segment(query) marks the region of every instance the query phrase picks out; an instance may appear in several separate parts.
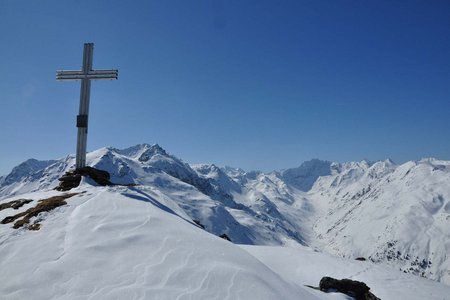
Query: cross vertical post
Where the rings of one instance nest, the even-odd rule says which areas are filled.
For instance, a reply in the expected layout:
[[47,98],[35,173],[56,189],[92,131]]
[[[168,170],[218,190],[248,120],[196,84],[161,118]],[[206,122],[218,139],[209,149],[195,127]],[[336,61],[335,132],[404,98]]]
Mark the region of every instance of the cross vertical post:
[[[85,166],[86,160],[87,137],[88,129],[88,119],[90,96],[90,81],[87,77],[81,80],[80,101],[79,110],[79,114],[77,117],[77,124],[78,132],[77,137],[76,160],[76,169],[81,168]],[[83,59],[83,64],[82,69],[83,73],[87,74],[92,68],[93,58],[93,44],[91,43],[84,44]]]
[[88,130],[88,119],[89,111],[91,79],[102,79],[113,80],[118,78],[118,70],[92,70],[93,58],[93,43],[85,43],[84,46],[82,71],[57,71],[56,76],[56,80],[81,80],[79,113],[77,116],[77,123],[76,125],[78,129],[77,137],[76,160],[76,169],[85,167],[86,163],[87,136]]

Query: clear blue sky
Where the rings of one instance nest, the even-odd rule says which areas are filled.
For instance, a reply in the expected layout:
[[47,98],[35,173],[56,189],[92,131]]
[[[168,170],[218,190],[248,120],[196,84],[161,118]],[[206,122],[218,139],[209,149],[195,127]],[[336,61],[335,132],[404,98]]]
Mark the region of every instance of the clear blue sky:
[[450,1],[335,1],[212,1],[38,1],[0,0],[0,174],[6,174],[17,164],[29,158],[56,159],[75,152],[76,134],[75,117],[78,112],[80,82],[56,82],[56,69],[77,69],[81,67],[83,42],[95,42],[94,69],[119,68],[119,81],[97,81],[92,83],[88,151],[105,146],[125,147],[140,143],[158,143],[171,153],[190,163],[204,162],[253,169],[271,170],[295,166],[308,159],[319,158],[335,161],[392,159],[398,162],[425,157],[450,158]]

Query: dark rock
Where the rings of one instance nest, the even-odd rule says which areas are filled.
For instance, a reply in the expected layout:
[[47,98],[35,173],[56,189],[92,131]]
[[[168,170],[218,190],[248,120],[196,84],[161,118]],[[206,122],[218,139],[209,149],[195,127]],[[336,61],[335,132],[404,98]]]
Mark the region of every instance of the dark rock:
[[366,261],[367,259],[363,257],[358,257],[356,258],[355,259],[355,260],[360,261]]
[[57,180],[61,181],[78,182],[81,180],[81,175],[79,174],[70,174],[66,173],[66,174],[62,176],[62,177]]
[[12,228],[17,229],[26,226],[30,230],[40,230],[40,225],[36,220],[33,225],[29,225],[31,218],[36,217],[41,213],[50,211],[60,206],[68,204],[65,200],[69,198],[78,194],[79,193],[70,193],[72,194],[67,194],[56,196],[51,197],[46,199],[39,200],[37,205],[13,216],[9,216],[3,219],[0,223],[5,224],[15,222]]
[[16,218],[13,216],[8,216],[4,218],[0,223],[2,224],[6,224],[11,222],[15,220]]
[[40,229],[41,225],[39,223],[35,223],[29,226],[28,227],[29,231],[30,230],[36,231]]
[[316,290],[320,290],[320,288],[319,287],[315,287],[310,285],[305,285],[305,286]]
[[201,224],[199,220],[193,220],[193,222],[203,229],[205,229],[205,226],[202,224]]
[[371,290],[364,282],[349,280],[351,279],[342,279],[340,280],[329,277],[323,277],[320,281],[319,287],[321,291],[328,292],[332,292],[337,291],[353,297],[358,300],[380,300],[368,290]]
[[79,175],[72,175],[67,172],[64,176],[59,179],[60,181],[59,185],[55,188],[55,190],[62,191],[67,191],[73,188],[78,187],[81,181],[81,176]]
[[74,175],[88,176],[93,179],[97,184],[104,186],[111,185],[113,184],[109,181],[110,177],[110,174],[106,171],[101,170],[97,169],[88,166],[81,168],[77,169],[74,171]]
[[59,180],[60,182],[59,186],[55,188],[55,190],[62,191],[67,191],[73,188],[78,187],[81,181],[82,176],[87,176],[91,178],[98,184],[102,186],[113,185],[109,180],[111,175],[106,171],[101,170],[91,167],[87,166],[87,167],[80,168],[73,171],[66,172]]
[[29,203],[33,201],[34,200],[28,199],[20,199],[9,202],[0,204],[0,211],[4,209],[11,208],[16,209],[16,210],[24,205]]
[[220,235],[219,237],[231,242],[231,240],[228,236],[228,235],[224,233],[225,234]]

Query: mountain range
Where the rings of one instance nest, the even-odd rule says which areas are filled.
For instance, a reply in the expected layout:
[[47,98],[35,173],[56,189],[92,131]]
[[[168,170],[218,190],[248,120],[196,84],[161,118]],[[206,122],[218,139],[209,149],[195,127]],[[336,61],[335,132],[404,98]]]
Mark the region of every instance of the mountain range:
[[[217,236],[225,236],[235,244],[248,245],[296,247],[349,260],[365,260],[372,264],[427,278],[450,285],[450,166],[450,162],[431,158],[408,162],[398,165],[390,160],[371,162],[367,161],[338,163],[315,159],[305,162],[298,167],[266,173],[258,171],[245,171],[239,168],[219,167],[213,164],[189,164],[170,154],[158,145],[141,144],[126,149],[104,148],[88,153],[87,164],[98,169],[107,171],[120,194],[129,198],[157,203],[159,208],[176,215],[202,230]],[[60,177],[73,168],[75,157],[70,155],[62,159],[45,161],[30,159],[14,168],[10,174],[0,178],[0,204],[15,199],[29,198],[38,195],[52,195]],[[0,236],[0,245],[5,246],[14,234],[8,230]],[[112,198],[117,197],[110,191],[103,191]],[[96,185],[84,179],[82,184]]]

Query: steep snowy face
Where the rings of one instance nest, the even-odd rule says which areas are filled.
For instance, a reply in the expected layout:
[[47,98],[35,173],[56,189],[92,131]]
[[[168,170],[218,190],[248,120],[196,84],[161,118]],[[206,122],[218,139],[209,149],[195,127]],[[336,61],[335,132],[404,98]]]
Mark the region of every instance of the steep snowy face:
[[409,162],[396,167],[391,161],[378,162],[374,164],[360,163],[344,164],[337,167],[332,175],[319,178],[310,193],[311,199],[317,204],[315,208],[319,211],[314,226],[320,247],[332,253],[348,257],[362,256],[377,262],[386,262],[407,272],[445,282],[450,284],[450,229],[450,171],[450,162],[429,159],[416,162]]
[[[304,193],[287,184],[275,173],[266,174],[260,173],[249,176],[247,172],[245,183],[241,193],[233,193],[235,201],[244,205],[254,212],[257,220],[264,220],[265,224],[254,224],[261,228],[256,231],[267,230],[265,236],[270,236],[276,234],[279,236],[277,240],[279,244],[290,243],[291,240],[301,244],[307,243],[309,234],[309,223],[310,207]],[[266,242],[260,244],[269,244]]]
[[145,144],[140,144],[127,148],[123,149],[111,148],[113,151],[121,155],[134,159],[139,159],[140,157],[151,156],[152,156],[158,153],[159,154],[166,155],[167,157],[167,154],[164,149],[163,149],[157,144],[152,145],[144,143]]
[[59,183],[57,179],[62,176],[70,163],[74,161],[72,157],[68,157],[60,160],[39,161],[32,159],[28,160],[14,168],[11,173],[4,177],[4,179],[0,181],[0,199],[1,199],[9,195],[13,195],[55,187]]
[[332,198],[336,195],[340,195],[344,189],[348,189],[349,193],[354,190],[359,190],[363,188],[367,188],[368,184],[382,180],[387,175],[395,170],[396,166],[392,161],[388,160],[371,163],[364,160],[359,162],[335,163],[330,163],[330,174],[319,176],[314,183],[309,191],[310,194],[316,194],[327,195]]
[[88,163],[92,166],[109,172],[112,176],[112,180],[124,181],[125,179],[139,182],[142,178],[135,175],[141,172],[164,172],[178,178],[188,178],[197,174],[186,164],[175,157],[170,155],[158,145],[141,144],[123,150],[112,148],[103,148],[88,154]]
[[[87,154],[87,165],[109,172],[111,176],[111,182],[119,184],[128,184],[132,183],[139,184],[145,184],[154,183],[155,174],[166,174],[193,185],[206,190],[209,188],[207,183],[199,177],[195,171],[191,169],[189,165],[183,162],[179,159],[169,154],[158,145],[141,144],[126,149],[106,148],[102,148]],[[74,167],[73,157],[65,163],[67,170]]]
[[202,177],[206,179],[218,189],[220,189],[229,193],[234,192],[241,192],[241,185],[237,182],[232,179],[220,168],[213,164],[194,164],[190,166]]
[[46,161],[39,161],[35,159],[29,159],[19,165],[13,169],[9,175],[5,177],[4,182],[4,186],[15,182],[29,180],[33,180],[33,175],[35,179],[37,177],[43,174],[38,174],[38,172],[44,169],[57,161],[52,160]]
[[263,174],[262,172],[258,171],[244,171],[243,169],[239,168],[234,168],[227,166],[224,167],[220,169],[231,179],[236,182],[241,186],[245,185],[248,181],[256,179],[258,175]]
[[320,176],[325,176],[331,174],[331,162],[318,160],[319,159],[314,159],[309,161],[304,162],[300,167],[296,168],[292,168],[281,172],[281,178],[287,183],[293,186],[302,191],[309,191]]

